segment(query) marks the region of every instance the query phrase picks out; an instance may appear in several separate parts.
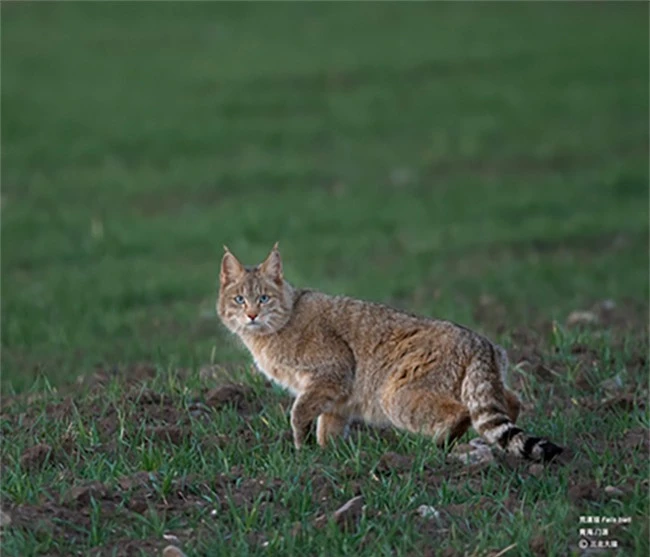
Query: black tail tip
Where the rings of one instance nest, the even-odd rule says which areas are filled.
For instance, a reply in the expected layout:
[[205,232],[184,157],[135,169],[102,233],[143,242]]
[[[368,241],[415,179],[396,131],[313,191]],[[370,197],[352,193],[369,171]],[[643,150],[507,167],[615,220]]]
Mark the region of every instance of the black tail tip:
[[527,459],[548,463],[554,459],[563,452],[563,448],[545,439],[537,437],[530,437],[525,440],[522,452],[523,457]]
[[545,463],[550,462],[558,456],[565,450],[561,447],[549,441],[543,440],[538,446],[540,450],[541,454],[541,460]]

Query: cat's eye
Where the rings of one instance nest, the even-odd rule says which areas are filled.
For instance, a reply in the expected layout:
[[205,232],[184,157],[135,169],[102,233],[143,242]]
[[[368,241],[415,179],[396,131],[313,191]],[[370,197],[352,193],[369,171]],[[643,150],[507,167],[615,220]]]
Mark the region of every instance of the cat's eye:
[[234,299],[234,301],[238,304],[243,304],[245,300],[243,296],[239,295],[237,295]]
[[262,304],[263,304],[269,301],[269,296],[265,294],[264,294],[259,297],[259,303]]

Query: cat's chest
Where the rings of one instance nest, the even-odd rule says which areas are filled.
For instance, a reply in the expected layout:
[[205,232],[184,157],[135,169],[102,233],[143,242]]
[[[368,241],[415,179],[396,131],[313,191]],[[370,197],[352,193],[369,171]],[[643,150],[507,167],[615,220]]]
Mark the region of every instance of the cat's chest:
[[310,383],[311,375],[308,371],[301,370],[299,365],[295,362],[288,361],[284,358],[278,356],[268,350],[260,349],[255,351],[251,350],[257,368],[266,376],[271,380],[279,384],[296,395],[304,392]]

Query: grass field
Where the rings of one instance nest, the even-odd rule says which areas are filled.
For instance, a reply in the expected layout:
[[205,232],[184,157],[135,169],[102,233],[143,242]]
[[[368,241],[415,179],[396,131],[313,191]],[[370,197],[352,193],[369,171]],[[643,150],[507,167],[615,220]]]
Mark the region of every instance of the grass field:
[[[2,464],[2,555],[156,555],[169,543],[162,534],[174,534],[188,555],[591,555],[580,547],[580,516],[630,517],[599,539],[618,540],[616,555],[648,555],[648,5],[643,3],[60,3],[2,2]],[[295,284],[367,299],[466,324],[504,344],[512,360],[511,380],[525,402],[522,424],[570,448],[560,463],[543,468],[497,459],[467,466],[415,435],[359,429],[327,452],[312,446],[297,454],[291,445],[287,414],[292,399],[251,372],[250,359],[218,323],[214,310],[218,265],[225,243],[246,263],[258,262],[279,239],[287,278]],[[326,517],[357,494],[363,496],[364,511],[339,523]],[[432,505],[439,514],[422,518],[416,509]]]

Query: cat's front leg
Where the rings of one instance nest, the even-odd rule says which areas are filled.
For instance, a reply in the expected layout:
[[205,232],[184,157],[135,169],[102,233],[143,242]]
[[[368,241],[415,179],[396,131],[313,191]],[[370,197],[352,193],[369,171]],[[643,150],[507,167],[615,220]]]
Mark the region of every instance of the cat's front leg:
[[345,438],[348,433],[350,418],[341,414],[331,413],[325,413],[318,416],[317,425],[317,442],[321,447],[325,447],[329,441],[341,436]]
[[335,406],[343,401],[347,397],[347,393],[340,383],[329,382],[325,383],[315,383],[307,390],[300,394],[294,403],[291,412],[291,423],[295,447],[299,450],[303,444],[311,424],[319,415],[329,413]]

